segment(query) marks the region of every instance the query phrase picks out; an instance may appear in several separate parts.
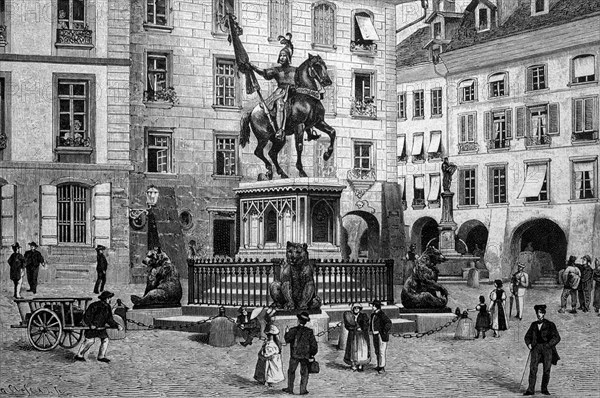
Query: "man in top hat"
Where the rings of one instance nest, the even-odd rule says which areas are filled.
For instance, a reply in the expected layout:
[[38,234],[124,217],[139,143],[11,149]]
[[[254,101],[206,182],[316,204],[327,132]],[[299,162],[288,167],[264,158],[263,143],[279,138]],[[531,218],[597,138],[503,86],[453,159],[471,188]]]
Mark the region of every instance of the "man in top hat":
[[112,314],[111,303],[111,298],[115,295],[111,292],[105,291],[98,296],[99,300],[89,305],[86,310],[84,316],[84,322],[91,328],[85,330],[84,335],[85,339],[81,345],[75,358],[78,361],[85,361],[84,355],[92,346],[95,342],[96,338],[99,338],[101,342],[98,355],[97,360],[101,362],[110,363],[109,359],[105,357],[107,351],[109,338],[106,329],[106,325],[113,328],[117,328],[120,332],[124,328],[115,321]]
[[526,290],[529,285],[529,278],[528,274],[524,270],[526,265],[520,262],[517,265],[517,272],[512,276],[511,281],[511,290],[512,296],[510,302],[511,307],[510,310],[512,310],[512,302],[514,297],[516,301],[515,305],[516,309],[516,317],[520,320],[522,320],[524,304],[524,298]]
[[40,265],[45,267],[45,261],[41,253],[37,251],[38,244],[32,241],[28,245],[30,246],[30,250],[26,251],[24,255],[26,267],[27,277],[28,283],[30,287],[28,291],[32,291],[35,295],[37,291],[37,285],[39,270]]
[[8,263],[10,267],[10,278],[14,284],[14,298],[20,299],[22,298],[20,293],[23,277],[25,273],[25,259],[21,252],[21,247],[17,241],[12,245],[11,245],[13,252],[9,258]]
[[537,321],[532,323],[524,338],[526,344],[530,351],[530,362],[529,385],[524,395],[534,395],[537,371],[540,363],[543,363],[543,372],[541,386],[541,392],[545,395],[550,395],[548,388],[551,366],[556,364],[560,358],[555,347],[561,339],[555,324],[545,318],[546,310],[546,305],[535,305],[534,307],[537,317]]
[[375,352],[377,359],[377,365],[375,369],[379,373],[385,373],[387,344],[389,341],[389,333],[391,329],[392,323],[389,317],[382,310],[382,302],[376,300],[371,303],[374,309],[371,315],[370,324],[370,329],[373,334],[373,341]]
[[288,387],[282,390],[287,393],[293,394],[293,390],[295,378],[295,371],[300,363],[300,373],[301,377],[300,386],[300,395],[308,394],[307,387],[309,376],[309,371],[308,369],[310,360],[314,358],[318,351],[318,345],[312,329],[305,326],[310,320],[308,312],[302,312],[297,315],[298,321],[298,326],[292,328],[287,331],[284,336],[286,343],[291,344],[290,351],[290,357],[288,371]]
[[[277,127],[276,138],[280,140],[285,139],[285,125],[287,116],[285,108],[289,95],[289,91],[295,87],[295,81],[296,67],[291,66],[291,61],[294,49],[294,47],[291,41],[292,37],[291,33],[287,33],[285,37],[279,36],[280,43],[285,45],[279,54],[278,61],[279,65],[272,68],[262,69],[250,63],[249,66],[260,75],[267,80],[275,79],[279,87],[266,99],[266,105],[270,108],[274,103],[276,108],[276,121]],[[306,132],[310,141],[321,137],[310,129]]]
[[97,254],[97,268],[96,266],[97,274],[97,279],[95,283],[94,289],[94,293],[98,294],[103,291],[104,291],[104,287],[106,282],[106,276],[108,264],[104,252],[106,249],[106,247],[102,245],[98,245],[96,248]]

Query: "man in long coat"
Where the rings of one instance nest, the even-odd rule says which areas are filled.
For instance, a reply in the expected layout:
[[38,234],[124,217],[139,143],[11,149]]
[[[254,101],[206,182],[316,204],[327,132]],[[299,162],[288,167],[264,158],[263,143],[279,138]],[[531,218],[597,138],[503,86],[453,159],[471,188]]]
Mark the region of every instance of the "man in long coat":
[[[523,314],[525,293],[529,285],[529,278],[528,274],[524,270],[526,264],[518,263],[518,270],[513,276],[511,280],[511,292],[513,296],[516,300],[516,317],[520,320],[522,320]],[[511,298],[511,310],[512,308],[512,296]]]
[[10,267],[10,278],[14,284],[14,298],[18,299],[22,298],[20,293],[21,289],[22,282],[25,271],[25,260],[24,256],[20,252],[21,247],[17,241],[12,245],[11,245],[13,252],[9,258],[8,263]]
[[295,372],[300,363],[300,373],[301,377],[300,386],[300,395],[308,394],[307,387],[309,376],[309,371],[308,369],[310,360],[314,358],[318,351],[318,345],[312,329],[305,326],[310,320],[308,312],[303,312],[298,315],[298,326],[292,328],[286,332],[284,336],[286,343],[290,344],[290,357],[288,371],[288,387],[282,390],[287,393],[293,394],[293,390],[295,378]]
[[103,291],[104,291],[104,287],[106,282],[106,276],[108,265],[107,259],[104,254],[104,250],[106,250],[106,247],[102,245],[98,245],[96,248],[97,254],[97,268],[96,266],[97,274],[97,279],[95,283],[94,289],[94,293],[98,294]]
[[32,241],[28,245],[30,246],[30,250],[26,251],[24,256],[26,265],[27,278],[30,289],[28,290],[36,294],[37,290],[37,285],[39,269],[40,265],[45,267],[45,261],[41,253],[37,251],[38,244]]
[[524,395],[534,395],[537,372],[540,363],[543,363],[543,372],[541,386],[541,392],[545,395],[550,395],[548,388],[550,377],[551,366],[556,364],[560,358],[555,347],[561,339],[555,324],[545,318],[546,310],[546,305],[535,305],[534,308],[538,320],[532,323],[524,338],[526,345],[531,351],[529,381],[529,385]]
[[389,333],[391,329],[392,323],[389,317],[382,310],[382,302],[376,300],[371,303],[375,310],[371,315],[370,328],[373,334],[373,342],[377,359],[377,367],[374,369],[380,373],[385,372],[387,343],[389,342]]

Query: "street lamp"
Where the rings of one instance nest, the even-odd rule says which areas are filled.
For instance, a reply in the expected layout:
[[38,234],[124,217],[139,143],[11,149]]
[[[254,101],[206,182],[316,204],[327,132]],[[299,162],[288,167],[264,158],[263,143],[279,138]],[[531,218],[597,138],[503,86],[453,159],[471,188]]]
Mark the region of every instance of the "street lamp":
[[131,226],[137,229],[141,229],[146,223],[146,218],[150,209],[155,206],[158,200],[159,195],[159,191],[154,185],[150,185],[146,191],[146,199],[147,209],[129,209],[129,217]]

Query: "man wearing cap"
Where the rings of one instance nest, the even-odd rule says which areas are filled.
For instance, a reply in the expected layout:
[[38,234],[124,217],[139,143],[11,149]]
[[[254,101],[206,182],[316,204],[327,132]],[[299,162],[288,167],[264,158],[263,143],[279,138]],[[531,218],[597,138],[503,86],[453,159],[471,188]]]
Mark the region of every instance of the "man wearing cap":
[[534,308],[538,320],[532,323],[524,338],[526,344],[530,351],[530,363],[529,384],[527,389],[523,395],[534,395],[537,372],[540,363],[543,363],[543,372],[541,386],[541,392],[545,395],[550,395],[548,388],[551,366],[556,364],[560,358],[555,347],[561,339],[555,324],[545,319],[546,309],[546,305],[535,305]]
[[97,279],[95,283],[94,289],[94,293],[98,294],[103,291],[104,291],[104,287],[106,282],[106,277],[107,269],[108,265],[107,260],[104,254],[106,247],[102,245],[98,245],[96,248],[97,254]]
[[302,312],[297,315],[298,321],[298,326],[292,328],[286,332],[284,338],[287,344],[291,344],[290,351],[290,357],[288,371],[288,387],[282,390],[287,393],[293,394],[293,390],[295,378],[295,373],[299,363],[300,365],[300,373],[301,377],[300,386],[300,395],[304,395],[308,394],[307,387],[309,376],[309,371],[308,369],[310,360],[314,358],[318,351],[318,345],[312,329],[305,326],[310,320],[308,312]]
[[115,321],[112,314],[111,304],[111,298],[115,295],[111,292],[105,291],[98,296],[99,301],[94,302],[87,307],[84,316],[84,322],[91,328],[84,331],[85,339],[81,345],[75,358],[78,361],[85,361],[85,355],[95,342],[96,338],[99,338],[101,342],[98,355],[97,360],[101,362],[110,363],[109,359],[105,357],[108,346],[108,335],[106,331],[106,325],[116,328],[120,331],[124,329]]
[[27,278],[30,289],[28,290],[36,294],[37,288],[37,284],[39,269],[40,265],[45,267],[45,261],[41,253],[37,251],[38,244],[32,241],[28,245],[30,246],[30,250],[26,251],[24,256],[25,260],[27,274]]
[[567,263],[567,266],[562,274],[562,281],[564,285],[563,291],[561,295],[561,307],[558,312],[560,313],[564,313],[566,309],[569,296],[571,297],[571,309],[570,313],[577,314],[577,290],[580,282],[581,276],[580,270],[575,266],[576,256],[571,255]]
[[373,341],[376,357],[377,355],[377,367],[374,369],[379,373],[385,372],[387,343],[389,342],[389,333],[391,329],[392,323],[389,317],[382,310],[382,303],[376,299],[371,305],[375,308],[371,315],[370,328],[373,334]]
[[[522,320],[524,304],[524,297],[526,290],[529,285],[529,278],[528,274],[524,270],[525,264],[519,262],[517,266],[518,270],[511,278],[511,292],[516,301],[515,305],[516,309],[516,317],[520,320]],[[511,309],[512,311],[512,296],[511,299]]]
[[25,273],[25,259],[21,252],[21,247],[17,241],[12,245],[11,245],[13,252],[9,258],[8,263],[10,267],[10,278],[14,284],[14,298],[21,299],[21,289],[23,277]]

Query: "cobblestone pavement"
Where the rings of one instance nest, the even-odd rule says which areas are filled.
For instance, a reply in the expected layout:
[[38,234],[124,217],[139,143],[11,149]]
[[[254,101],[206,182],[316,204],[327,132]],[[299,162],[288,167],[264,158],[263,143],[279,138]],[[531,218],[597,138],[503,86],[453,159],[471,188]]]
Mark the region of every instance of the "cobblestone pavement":
[[[352,373],[343,363],[343,353],[330,344],[321,344],[317,358],[321,364],[321,373],[310,377],[309,390],[313,396],[338,397],[342,396],[385,397],[520,397],[523,390],[519,385],[527,357],[523,336],[534,317],[533,303],[547,303],[548,318],[556,323],[563,341],[557,347],[562,360],[553,367],[549,389],[557,397],[598,397],[600,381],[600,344],[598,333],[600,318],[596,313],[557,314],[560,289],[537,290],[531,289],[526,299],[527,312],[522,322],[510,320],[510,329],[497,339],[490,337],[473,341],[458,341],[453,339],[454,325],[449,330],[419,339],[391,338],[388,350],[387,374],[379,375],[369,367],[362,373]],[[107,356],[113,360],[109,365],[96,361],[98,344],[90,350],[88,361],[83,363],[73,361],[74,350],[59,348],[49,352],[38,352],[30,347],[24,330],[9,327],[20,320],[15,304],[10,300],[11,290],[4,285],[0,293],[0,396],[47,396],[96,397],[281,396],[282,382],[271,390],[254,382],[252,378],[259,343],[246,347],[214,348],[204,343],[199,335],[182,332],[154,330],[128,332],[126,339],[111,341]],[[474,307],[480,294],[487,296],[492,289],[489,285],[474,289],[461,286],[448,286],[451,294],[450,307]],[[52,288],[42,284],[39,296],[68,296],[77,292],[68,288]],[[117,297],[128,297],[144,287],[130,285],[116,288]],[[285,370],[289,356],[289,346],[285,346],[283,353]],[[541,373],[541,366],[538,375],[538,396]],[[526,374],[522,384],[528,383]]]

